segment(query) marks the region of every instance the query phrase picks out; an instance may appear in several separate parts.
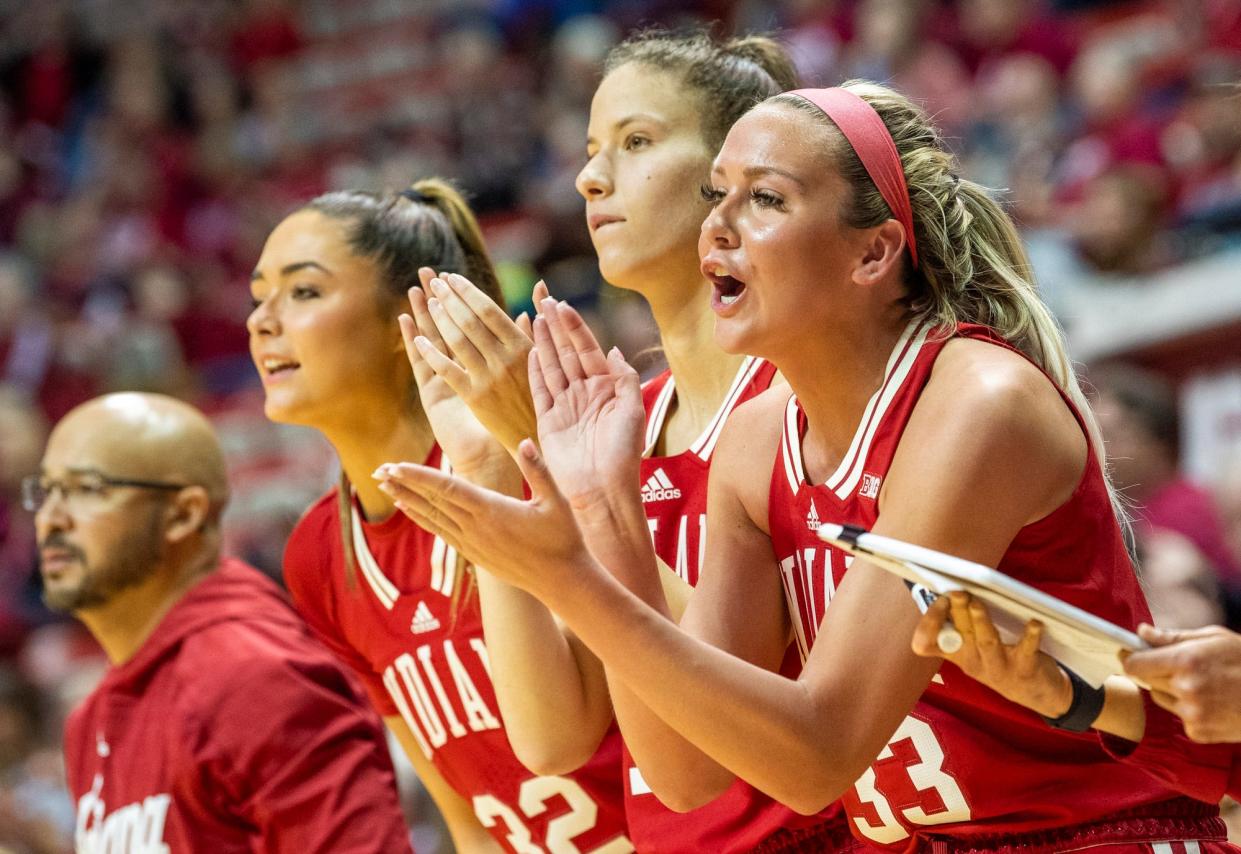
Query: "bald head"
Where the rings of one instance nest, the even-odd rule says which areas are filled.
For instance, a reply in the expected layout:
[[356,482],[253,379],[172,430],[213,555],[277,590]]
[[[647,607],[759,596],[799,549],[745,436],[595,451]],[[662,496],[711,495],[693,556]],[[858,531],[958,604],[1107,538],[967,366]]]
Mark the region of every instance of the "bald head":
[[223,451],[212,426],[201,412],[186,403],[164,395],[126,392],[96,398],[75,408],[56,425],[49,439],[45,460],[53,456],[68,469],[92,469],[114,477],[201,486],[207,491],[216,518],[229,498]]

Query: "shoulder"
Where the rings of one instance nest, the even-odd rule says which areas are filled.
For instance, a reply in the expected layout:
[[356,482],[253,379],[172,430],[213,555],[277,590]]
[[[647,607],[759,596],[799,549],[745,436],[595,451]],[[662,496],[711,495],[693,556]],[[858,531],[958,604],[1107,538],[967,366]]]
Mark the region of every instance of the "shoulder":
[[934,409],[946,431],[967,426],[981,434],[1004,443],[1035,438],[1064,439],[1081,438],[1081,428],[1061,393],[1045,373],[1022,355],[987,341],[968,339],[955,339],[947,343],[936,361],[927,385],[918,403],[918,409]]
[[784,417],[791,394],[789,387],[782,384],[771,388],[740,404],[729,416],[712,459],[710,478],[713,493],[724,491],[736,495],[756,524],[765,529],[771,477],[784,426]]
[[[759,463],[759,459],[749,459],[748,455],[770,449],[773,454],[782,434],[785,411],[792,392],[787,385],[782,384],[768,389],[737,406],[726,421],[712,467],[722,464],[733,466],[747,464],[751,467]],[[775,460],[764,457],[760,460],[764,465]]]
[[948,494],[965,490],[977,496],[1021,494],[1013,509],[1031,520],[1051,511],[1070,496],[1083,474],[1089,447],[1081,425],[1055,385],[1036,365],[1009,349],[980,340],[954,339],[946,344],[911,415],[893,462],[893,474],[907,478],[915,492],[923,493],[929,484]]
[[338,490],[334,488],[319,499],[306,510],[290,534],[283,554],[282,569],[285,583],[296,602],[301,608],[313,586],[307,583],[311,579],[322,580],[325,576],[323,565],[330,563],[339,550],[335,545],[340,542],[339,525]]

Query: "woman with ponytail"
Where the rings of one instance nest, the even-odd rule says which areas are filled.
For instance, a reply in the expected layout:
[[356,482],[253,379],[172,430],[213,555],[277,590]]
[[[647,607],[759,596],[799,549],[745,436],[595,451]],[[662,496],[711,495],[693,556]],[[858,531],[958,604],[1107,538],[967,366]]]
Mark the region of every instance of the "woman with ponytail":
[[[634,482],[643,441],[637,377],[616,353],[604,355],[572,309],[551,305],[536,326],[531,376],[542,448],[523,442],[517,455],[534,497],[520,502],[417,465],[387,466],[390,494],[470,558],[544,602],[653,714],[647,734],[707,800],[739,778],[806,814],[840,797],[858,840],[895,851],[1050,852],[1230,851],[1216,804],[1190,799],[1109,754],[1087,726],[1088,704],[1049,725],[946,663],[918,656],[909,647],[920,615],[901,579],[824,545],[814,533],[821,522],[847,523],[984,563],[1131,629],[1149,616],[1112,503],[1096,429],[1069,365],[1060,334],[1037,296],[1013,224],[983,189],[963,179],[928,118],[903,96],[879,85],[852,83],[839,88],[798,90],[766,100],[731,127],[704,193],[713,204],[699,241],[702,271],[712,282],[716,341],[727,351],[761,355],[779,366],[791,388],[775,388],[733,413],[720,439],[709,481],[707,560],[679,628],[648,594],[658,581],[641,507],[623,486]],[[772,671],[791,634],[805,663],[795,680]],[[1209,759],[1190,770],[1222,791],[1228,768]],[[590,453],[595,462],[569,484],[561,474],[567,461]]]
[[[633,850],[624,834],[617,751],[602,753],[574,773],[543,778],[530,773],[512,753],[496,701],[471,571],[452,548],[402,515],[370,475],[389,458],[416,459],[436,468],[453,464],[458,474],[486,486],[519,492],[521,482],[509,457],[490,455],[490,439],[478,444],[471,415],[430,382],[418,393],[397,321],[411,290],[417,299],[436,270],[466,274],[497,303],[502,298],[474,216],[456,190],[440,180],[423,180],[402,193],[335,192],[320,196],[283,220],[269,236],[251,279],[254,308],[248,320],[252,356],[264,385],[266,414],[274,421],[309,426],[321,432],[340,454],[342,483],[308,510],[292,534],[285,553],[284,576],[297,608],[327,646],[357,674],[444,816],[457,851],[574,851],[624,854]],[[437,444],[432,429],[454,441]]]
[[[585,164],[577,179],[602,276],[614,285],[640,294],[650,305],[670,368],[642,387],[644,447],[639,473],[626,488],[641,505],[662,566],[659,587],[649,592],[678,615],[691,587],[698,583],[705,529],[708,472],[722,425],[736,407],[770,388],[777,371],[767,360],[722,351],[712,338],[711,290],[699,267],[696,239],[707,210],[700,191],[729,126],[756,102],[795,85],[793,67],[779,44],[761,35],[718,41],[701,32],[680,34],[654,30],[630,38],[612,50],[592,103]],[[478,586],[499,699],[516,752],[531,768],[549,774],[576,767],[616,736],[614,717],[627,740],[623,781],[630,837],[638,850],[674,854],[848,850],[854,842],[835,804],[819,815],[801,816],[740,781],[707,803],[697,799],[696,784],[667,762],[659,739],[646,739],[648,711],[622,683],[609,683],[600,662],[537,601],[480,568]],[[525,336],[461,277],[447,277],[435,293],[442,306],[437,329],[450,347],[442,354],[429,349],[421,362],[415,342],[408,342],[416,366],[433,364],[512,454],[521,439],[533,433],[532,420],[513,400],[529,398],[523,351],[518,383],[511,358]],[[795,677],[800,665],[794,650],[763,665]],[[424,326],[438,324],[416,299],[413,308]]]

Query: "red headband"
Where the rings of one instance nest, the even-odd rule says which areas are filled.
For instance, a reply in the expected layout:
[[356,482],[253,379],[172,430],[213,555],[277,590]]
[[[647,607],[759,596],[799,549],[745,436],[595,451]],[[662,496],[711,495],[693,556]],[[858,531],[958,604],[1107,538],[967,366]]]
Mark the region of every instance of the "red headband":
[[890,133],[877,112],[863,99],[845,88],[795,89],[788,93],[802,97],[818,107],[835,123],[855,152],[896,219],[904,228],[909,252],[915,268],[918,264],[911,205],[899,155]]

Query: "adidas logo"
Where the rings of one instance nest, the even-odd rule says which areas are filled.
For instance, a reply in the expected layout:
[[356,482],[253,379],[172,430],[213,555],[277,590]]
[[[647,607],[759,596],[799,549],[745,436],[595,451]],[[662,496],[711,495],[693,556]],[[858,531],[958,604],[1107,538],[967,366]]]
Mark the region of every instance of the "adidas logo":
[[812,498],[809,511],[806,518],[806,523],[809,530],[816,533],[822,523]]
[[642,500],[644,504],[654,502],[680,498],[682,494],[681,490],[676,488],[660,467],[648,479],[641,489]]
[[412,633],[419,634],[433,631],[440,628],[440,622],[432,613],[425,601],[419,601],[411,621],[410,629]]

